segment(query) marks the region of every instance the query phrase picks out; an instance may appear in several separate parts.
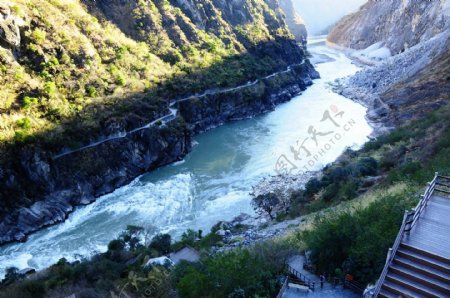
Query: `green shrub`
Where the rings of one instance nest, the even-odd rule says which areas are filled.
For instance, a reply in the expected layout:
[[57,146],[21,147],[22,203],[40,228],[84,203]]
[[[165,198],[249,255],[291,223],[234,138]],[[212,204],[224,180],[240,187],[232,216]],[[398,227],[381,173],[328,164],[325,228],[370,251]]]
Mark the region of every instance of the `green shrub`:
[[45,82],[44,85],[43,90],[46,95],[51,98],[55,96],[57,91],[57,88],[55,82]]
[[38,104],[38,98],[27,96],[23,97],[22,108],[27,109],[32,107]]
[[44,284],[43,284],[39,281],[31,280],[27,280],[20,284],[18,288],[19,289],[20,297],[26,297],[41,298],[45,297],[46,290]]
[[305,187],[305,191],[304,193],[306,197],[310,197],[318,192],[322,187],[322,183],[316,178],[312,178],[306,183]]
[[121,74],[117,76],[116,79],[116,83],[120,86],[124,86],[126,83],[126,79],[124,75],[122,74]]
[[376,175],[377,173],[378,163],[374,158],[370,157],[363,157],[358,161],[356,165],[356,169],[359,174],[359,175],[364,176]]
[[268,214],[270,218],[270,219],[274,219],[274,217],[272,213],[273,209],[281,202],[275,193],[270,193],[266,194],[263,194],[256,197],[252,199],[252,205],[256,211],[262,211]]
[[30,36],[32,39],[34,43],[39,45],[43,43],[46,39],[46,32],[38,28],[37,28],[31,32]]
[[16,125],[21,128],[25,130],[27,130],[31,128],[32,124],[31,119],[27,117],[20,119],[16,121]]
[[313,230],[302,232],[302,237],[311,253],[311,257],[319,272],[333,273],[338,269],[344,273],[350,273],[359,281],[365,283],[373,282],[379,275],[384,265],[387,251],[392,244],[396,236],[403,217],[404,210],[413,206],[415,201],[411,199],[411,193],[397,196],[387,195],[363,209],[358,209],[352,213],[348,211],[332,214],[325,217],[317,218]]
[[53,58],[49,59],[48,66],[52,67],[59,66],[60,64],[57,58],[55,57],[51,57]]
[[170,252],[171,244],[171,236],[168,234],[156,234],[158,235],[154,236],[149,246],[151,248],[156,250],[160,255],[164,255],[169,253]]
[[5,271],[5,275],[4,279],[0,281],[0,285],[7,285],[15,282],[19,280],[24,278],[24,276],[17,271],[19,271],[18,268],[14,267],[7,267]]
[[115,239],[117,240],[112,240],[108,245],[108,251],[116,251],[123,250],[125,246],[125,244],[123,240]]
[[91,85],[88,85],[86,88],[86,92],[89,97],[97,97],[98,95],[97,91],[95,87]]
[[31,141],[32,140],[32,136],[27,132],[23,130],[16,130],[15,133],[14,137],[14,141],[20,144],[27,143]]
[[321,198],[326,201],[330,201],[334,199],[337,195],[340,189],[340,187],[339,183],[332,183],[325,188],[325,190],[322,195]]
[[182,264],[183,268],[183,275],[178,281],[176,286],[180,297],[227,297],[237,291],[244,291],[246,297],[262,296],[263,297],[276,296],[280,286],[277,281],[277,274],[282,273],[272,266],[270,262],[246,249],[238,250],[214,256],[206,259],[200,265]]
[[352,199],[356,197],[358,193],[357,191],[359,187],[358,180],[356,179],[350,178],[340,183],[340,186],[338,194],[340,200],[348,200]]

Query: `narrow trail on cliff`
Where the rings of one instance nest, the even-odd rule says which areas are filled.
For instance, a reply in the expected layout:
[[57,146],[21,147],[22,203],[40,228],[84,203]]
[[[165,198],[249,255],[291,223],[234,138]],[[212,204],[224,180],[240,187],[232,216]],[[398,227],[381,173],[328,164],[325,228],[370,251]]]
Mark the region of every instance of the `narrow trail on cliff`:
[[51,157],[55,160],[64,156],[77,152],[103,144],[103,143],[127,137],[129,135],[151,127],[157,125],[164,125],[176,118],[178,110],[174,107],[178,103],[196,98],[196,99],[200,99],[205,97],[209,95],[221,94],[231,92],[250,87],[255,85],[262,80],[268,79],[276,76],[282,74],[290,72],[293,66],[299,66],[305,63],[303,61],[302,63],[291,65],[286,68],[286,70],[276,72],[262,78],[257,79],[252,82],[248,82],[245,84],[234,87],[227,88],[213,89],[209,89],[199,94],[196,94],[174,100],[171,100],[169,107],[169,113],[140,127],[134,129],[126,132],[119,132],[103,139],[93,142],[85,146],[76,149],[70,150],[66,150]]
[[[232,122],[194,137],[197,144],[184,160],[145,174],[128,185],[98,199],[90,205],[79,207],[62,223],[41,230],[31,235],[26,243],[12,243],[0,247],[0,276],[4,275],[6,268],[12,266],[20,268],[31,267],[42,269],[56,262],[62,257],[72,260],[88,257],[97,252],[105,251],[109,242],[113,239],[128,225],[154,226],[156,231],[169,233],[177,239],[185,229],[201,229],[206,232],[218,221],[231,219],[243,212],[252,214],[251,195],[252,187],[265,177],[276,174],[277,162],[283,157],[293,163],[299,170],[306,166],[313,170],[318,170],[328,163],[333,161],[348,147],[358,148],[365,143],[372,130],[365,119],[366,108],[332,91],[330,83],[338,78],[354,74],[358,69],[343,53],[326,47],[322,41],[310,45],[309,50],[312,54],[312,61],[321,75],[321,79],[315,80],[313,85],[301,94],[290,101],[280,105],[273,111],[255,118]],[[291,147],[298,151],[300,145],[306,138],[311,157],[301,156],[302,160],[295,160]],[[340,127],[336,127],[329,119],[322,120],[326,111]],[[309,127],[317,130],[316,143],[311,138]],[[343,112],[342,117],[335,117],[336,112]],[[169,116],[177,113],[174,108]],[[349,131],[344,130],[345,125],[349,126]]]

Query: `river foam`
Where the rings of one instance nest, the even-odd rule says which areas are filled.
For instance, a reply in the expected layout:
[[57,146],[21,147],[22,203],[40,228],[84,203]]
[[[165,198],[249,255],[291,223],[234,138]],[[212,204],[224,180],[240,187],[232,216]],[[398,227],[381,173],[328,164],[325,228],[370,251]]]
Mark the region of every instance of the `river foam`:
[[[321,39],[308,48],[312,54],[330,59],[319,59],[316,67],[321,75],[303,94],[280,106],[273,112],[255,118],[230,123],[194,137],[197,144],[184,160],[148,173],[112,193],[99,198],[93,204],[76,208],[64,223],[49,227],[30,235],[27,242],[10,244],[0,247],[0,276],[4,276],[5,268],[12,266],[20,268],[31,267],[42,269],[56,262],[62,257],[72,260],[88,257],[97,252],[106,250],[108,242],[118,236],[129,224],[155,227],[155,231],[170,233],[173,237],[179,237],[187,228],[207,230],[219,220],[229,220],[243,212],[252,214],[251,197],[252,186],[268,175],[275,175],[277,162],[282,154],[300,169],[303,164],[293,158],[291,147],[298,147],[297,141],[312,137],[307,129],[312,125],[319,132],[339,131],[329,123],[321,120],[326,110],[333,114],[344,112],[336,121],[341,121],[342,137],[313,163],[312,168],[316,170],[335,159],[348,147],[360,147],[372,132],[365,119],[366,110],[362,106],[331,91],[329,83],[338,78],[355,73],[358,69],[345,55],[333,49],[327,48]],[[311,157],[301,156],[301,161],[307,165],[321,146],[325,146],[334,135],[329,134],[324,137],[317,137],[317,145],[309,140]],[[352,119],[355,123],[349,132],[343,130],[343,125]]]

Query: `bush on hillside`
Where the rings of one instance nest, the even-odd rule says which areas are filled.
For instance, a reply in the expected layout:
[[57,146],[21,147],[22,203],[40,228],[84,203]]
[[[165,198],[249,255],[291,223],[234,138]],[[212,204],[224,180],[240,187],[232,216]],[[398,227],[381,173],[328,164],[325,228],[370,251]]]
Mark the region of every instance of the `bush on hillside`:
[[367,283],[375,281],[379,275],[384,265],[388,248],[392,245],[402,221],[404,210],[414,204],[413,200],[407,199],[408,195],[394,196],[388,195],[362,209],[358,209],[354,212],[348,211],[337,213],[316,219],[313,230],[303,232],[301,236],[311,253],[312,262],[316,265],[318,272],[324,272],[333,274],[337,271],[352,274],[358,282]]
[[168,234],[156,234],[158,235],[154,236],[149,246],[149,248],[151,248],[157,251],[159,255],[165,255],[169,253],[170,253],[171,245],[171,236]]

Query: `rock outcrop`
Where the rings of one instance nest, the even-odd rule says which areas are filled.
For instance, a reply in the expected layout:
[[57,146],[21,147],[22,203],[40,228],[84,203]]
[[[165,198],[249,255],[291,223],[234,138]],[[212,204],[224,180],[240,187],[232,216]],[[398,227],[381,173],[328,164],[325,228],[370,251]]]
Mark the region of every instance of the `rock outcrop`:
[[328,40],[339,45],[355,49],[364,49],[378,42],[382,42],[387,47],[395,54],[399,53],[448,29],[450,25],[450,5],[448,0],[435,0],[427,1],[405,0],[380,1],[374,0],[369,0],[366,4],[362,6],[358,12],[349,15],[345,17],[337,23],[328,36]]
[[9,6],[3,3],[0,3],[0,46],[3,47],[13,49],[19,46],[21,38],[20,37],[19,21],[16,17],[12,15]]
[[[191,136],[230,121],[249,117],[273,110],[277,104],[287,101],[313,83],[312,79],[320,77],[308,60],[300,64],[291,66],[286,70],[261,79],[252,84],[248,84],[222,92],[207,94],[200,99],[195,97],[178,103],[179,116],[165,124],[160,126],[151,126],[129,134],[125,137],[119,138],[56,158],[50,152],[31,146],[21,152],[19,156],[2,165],[0,173],[0,183],[4,186],[0,191],[1,196],[18,198],[18,204],[0,206],[0,244],[13,241],[25,241],[26,235],[43,227],[63,221],[75,206],[90,203],[97,197],[111,192],[115,189],[128,183],[140,174],[183,158],[191,149]],[[123,131],[125,127],[115,127]]]
[[289,29],[295,37],[296,41],[302,43],[306,43],[307,37],[308,35],[305,23],[298,13],[297,13],[293,4],[292,0],[281,0],[279,4],[284,13],[286,18],[286,22]]
[[188,101],[179,102],[179,112],[188,125],[189,129],[196,133],[204,132],[209,129],[233,120],[237,120],[247,118],[273,110],[275,106],[289,100],[312,84],[312,79],[317,79],[319,75],[308,61],[302,64],[293,66],[286,70],[275,75],[264,78],[240,88],[235,89],[225,93],[211,94],[201,99],[195,98]]
[[5,165],[2,182],[2,196],[10,196],[19,198],[28,198],[28,204],[23,203],[17,206],[3,207],[1,211],[0,232],[0,243],[25,240],[25,235],[44,226],[53,224],[64,220],[69,212],[77,205],[90,203],[97,197],[111,192],[115,189],[128,183],[137,176],[145,172],[178,160],[188,153],[191,144],[190,133],[182,119],[176,119],[164,127],[151,127],[132,134],[126,137],[101,144],[97,146],[55,159],[47,152],[31,147],[21,152],[19,156]]
[[403,124],[410,120],[417,118],[439,107],[450,103],[450,88],[448,72],[448,66],[450,62],[450,54],[448,50],[450,46],[450,29],[434,37],[428,41],[419,44],[402,53],[387,59],[383,63],[361,70],[351,77],[342,79],[336,83],[335,90],[345,96],[361,103],[369,108],[367,117],[372,123],[380,128],[380,132]]
[[448,67],[450,60],[450,4],[448,0],[424,1],[370,1],[362,7],[358,12],[345,17],[338,23],[327,39],[341,46],[356,49],[366,48],[376,43],[387,47],[395,55],[377,62],[371,67],[366,67],[351,77],[342,79],[336,83],[335,90],[345,96],[361,102],[369,108],[367,116],[370,121],[380,128],[378,132],[382,132],[403,124],[411,120],[416,119],[439,107],[450,103],[450,93]]
[[[249,117],[272,110],[276,104],[286,101],[306,88],[318,74],[306,59],[305,49],[298,45],[288,30],[278,0],[175,0],[171,1],[147,0],[48,1],[44,0],[0,0],[7,5],[0,6],[0,75],[2,82],[0,95],[0,243],[25,240],[27,234],[65,219],[75,206],[92,202],[96,198],[130,182],[142,173],[178,160],[190,151],[192,135],[233,120]],[[206,92],[202,99],[190,95]],[[173,106],[181,98],[188,99]]]

